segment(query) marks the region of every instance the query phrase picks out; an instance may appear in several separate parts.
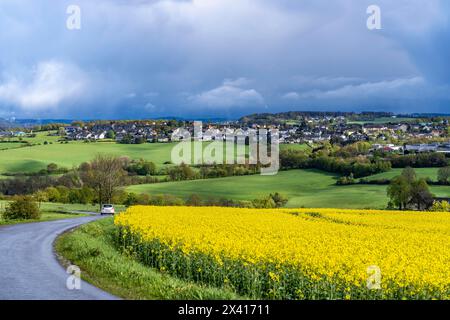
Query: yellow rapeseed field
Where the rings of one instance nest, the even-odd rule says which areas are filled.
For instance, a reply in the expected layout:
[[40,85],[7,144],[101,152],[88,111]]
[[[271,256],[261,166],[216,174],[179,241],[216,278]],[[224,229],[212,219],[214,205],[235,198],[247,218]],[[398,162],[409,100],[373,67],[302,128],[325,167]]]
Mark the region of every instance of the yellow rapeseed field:
[[301,299],[450,299],[450,213],[444,213],[327,209],[248,209],[209,207],[154,207],[136,206],[115,217],[115,223],[120,229],[119,241],[123,249],[133,253],[146,264],[183,278],[217,286],[229,287],[246,296],[254,298]]

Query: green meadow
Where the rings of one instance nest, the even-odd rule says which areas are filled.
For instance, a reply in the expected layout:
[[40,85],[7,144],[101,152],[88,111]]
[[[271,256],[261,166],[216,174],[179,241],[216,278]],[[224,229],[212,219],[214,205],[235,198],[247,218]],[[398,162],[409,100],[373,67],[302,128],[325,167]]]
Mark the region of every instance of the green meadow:
[[[335,186],[336,175],[314,170],[294,170],[290,171],[283,171],[274,176],[262,176],[258,175],[201,180],[163,183],[131,186],[126,189],[130,192],[154,194],[170,194],[185,198],[192,194],[197,194],[202,197],[221,198],[240,200],[250,200],[266,196],[270,193],[279,192],[289,198],[288,207],[310,207],[363,208],[383,209],[387,206],[386,186],[378,185],[363,185]],[[438,196],[450,196],[450,187],[432,186],[430,190]]]
[[[416,174],[418,178],[429,178],[434,181],[437,181],[437,178],[438,168],[415,168]],[[395,177],[400,175],[403,169],[399,169],[395,168],[387,172],[382,173],[378,174],[368,177],[368,179],[374,180],[379,179],[391,179]]]
[[388,117],[381,117],[373,120],[365,121],[348,121],[349,124],[384,124],[391,123],[410,122],[414,122],[418,120],[415,118],[408,118],[400,117],[396,118]]
[[0,151],[0,173],[34,172],[44,168],[50,163],[55,163],[60,166],[70,168],[92,159],[99,153],[120,156],[126,156],[135,159],[141,158],[152,161],[158,165],[163,165],[163,163],[170,160],[170,154],[173,144],[154,144],[124,145],[111,142],[83,143],[84,142],[70,142],[66,144],[55,143],[46,145],[38,145],[30,147],[25,147]]
[[[120,157],[124,156],[134,159],[138,159],[142,158],[154,162],[159,168],[167,162],[171,160],[171,152],[176,143],[148,143],[135,145],[127,144],[120,144],[113,142],[96,142],[86,143],[79,141],[72,141],[66,144],[57,142],[58,137],[52,136],[47,136],[47,133],[39,133],[36,138],[26,138],[31,143],[41,144],[28,147],[11,148],[0,150],[0,174],[5,173],[35,172],[46,167],[49,163],[54,163],[62,167],[71,168],[94,158],[96,154],[107,154]],[[305,145],[294,145],[282,145],[281,149],[289,148],[298,149],[304,149],[309,147]],[[202,147],[206,147],[209,143],[205,142]],[[9,145],[10,143],[4,143],[0,145]],[[45,140],[50,144],[43,144]]]

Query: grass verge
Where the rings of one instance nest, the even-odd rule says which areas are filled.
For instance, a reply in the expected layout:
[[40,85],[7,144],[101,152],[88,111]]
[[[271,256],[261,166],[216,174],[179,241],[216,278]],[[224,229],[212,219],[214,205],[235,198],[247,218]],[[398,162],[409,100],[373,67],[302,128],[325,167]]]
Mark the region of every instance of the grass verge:
[[230,290],[209,287],[181,280],[154,269],[144,266],[132,257],[120,253],[114,245],[113,236],[116,231],[112,218],[107,218],[83,226],[60,236],[55,243],[55,248],[58,254],[65,260],[80,267],[82,271],[82,278],[94,285],[119,297],[126,299],[194,300],[211,299],[215,300],[220,299],[229,300],[243,298],[238,296]]

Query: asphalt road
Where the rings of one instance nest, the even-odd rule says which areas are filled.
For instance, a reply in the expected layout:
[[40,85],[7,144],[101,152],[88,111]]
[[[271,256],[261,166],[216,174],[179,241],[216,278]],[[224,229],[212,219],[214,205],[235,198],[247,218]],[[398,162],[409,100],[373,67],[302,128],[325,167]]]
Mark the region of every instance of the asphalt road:
[[116,299],[115,297],[83,281],[82,280],[80,290],[68,290],[66,283],[69,275],[56,259],[53,249],[53,243],[58,235],[69,229],[100,218],[98,217],[84,217],[73,219],[16,225],[0,227],[0,300],[103,300]]

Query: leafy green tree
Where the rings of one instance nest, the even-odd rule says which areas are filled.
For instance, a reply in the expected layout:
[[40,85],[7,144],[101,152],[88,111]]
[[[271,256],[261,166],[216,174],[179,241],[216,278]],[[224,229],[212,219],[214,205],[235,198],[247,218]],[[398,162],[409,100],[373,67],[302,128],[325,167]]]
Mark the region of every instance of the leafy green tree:
[[390,203],[399,208],[400,210],[405,209],[409,206],[413,208],[417,208],[419,210],[425,210],[431,207],[434,201],[434,195],[430,192],[429,187],[425,179],[416,179],[415,171],[411,168],[405,168],[402,173],[402,175],[393,179],[387,189],[387,193],[390,198]]
[[141,159],[138,161],[133,163],[127,167],[127,171],[143,176],[151,175],[155,175],[156,173],[156,166],[153,162],[147,161],[143,160],[145,159]]
[[133,144],[134,140],[132,136],[130,134],[126,134],[122,139],[120,142],[122,144]]
[[387,194],[390,199],[392,204],[402,210],[406,209],[407,205],[409,202],[411,197],[410,192],[411,186],[406,177],[402,175],[397,177],[393,179],[387,189]]
[[172,181],[176,181],[189,180],[194,178],[196,174],[194,170],[189,166],[183,163],[176,167],[174,167],[169,169],[168,174],[169,176]]
[[401,175],[404,177],[409,184],[413,183],[416,179],[417,177],[416,173],[414,169],[410,167],[405,167],[407,168],[404,168]]
[[438,170],[438,181],[441,183],[445,184],[449,184],[450,174],[450,168],[448,165],[447,167],[443,167]]
[[116,137],[116,135],[114,131],[113,130],[109,130],[108,132],[107,130],[106,137],[108,139],[115,139]]
[[430,192],[429,187],[425,179],[420,179],[415,181],[411,184],[410,195],[411,196],[410,203],[417,206],[418,210],[425,210],[429,209],[432,205],[434,201],[434,195]]

